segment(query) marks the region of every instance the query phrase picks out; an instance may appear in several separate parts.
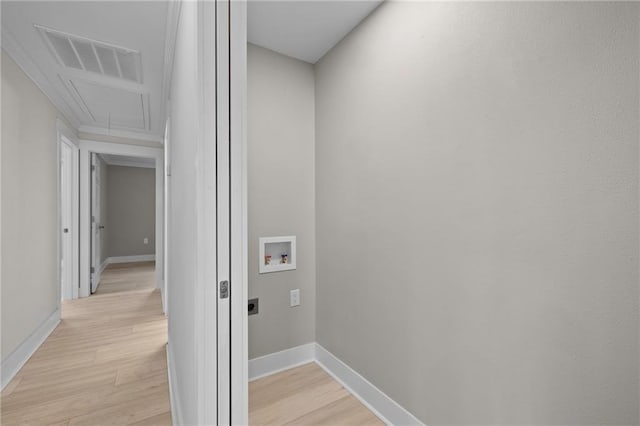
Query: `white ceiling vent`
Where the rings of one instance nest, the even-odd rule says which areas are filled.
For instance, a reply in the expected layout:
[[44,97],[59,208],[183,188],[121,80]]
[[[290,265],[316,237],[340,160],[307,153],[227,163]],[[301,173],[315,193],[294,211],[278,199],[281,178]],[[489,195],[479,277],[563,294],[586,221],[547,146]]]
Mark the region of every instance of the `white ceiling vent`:
[[59,63],[65,67],[81,70],[139,83],[142,83],[141,57],[138,51],[133,50],[73,35],[36,25],[34,26],[40,31]]

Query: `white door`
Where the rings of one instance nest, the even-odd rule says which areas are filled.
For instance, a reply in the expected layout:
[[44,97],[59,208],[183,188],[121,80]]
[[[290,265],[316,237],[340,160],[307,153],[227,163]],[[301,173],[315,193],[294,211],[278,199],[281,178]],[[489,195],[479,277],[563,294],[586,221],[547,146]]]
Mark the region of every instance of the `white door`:
[[101,174],[101,163],[98,159],[97,154],[93,153],[91,155],[91,233],[92,237],[91,246],[91,293],[95,292],[100,282],[101,250],[102,231],[104,227],[101,222],[101,193],[102,189]]
[[74,297],[73,288],[74,267],[75,263],[74,259],[73,246],[74,237],[75,233],[73,227],[73,184],[74,180],[73,157],[73,150],[67,143],[61,142],[60,145],[60,243],[61,257],[60,261],[61,275],[61,296],[63,300],[69,300]]

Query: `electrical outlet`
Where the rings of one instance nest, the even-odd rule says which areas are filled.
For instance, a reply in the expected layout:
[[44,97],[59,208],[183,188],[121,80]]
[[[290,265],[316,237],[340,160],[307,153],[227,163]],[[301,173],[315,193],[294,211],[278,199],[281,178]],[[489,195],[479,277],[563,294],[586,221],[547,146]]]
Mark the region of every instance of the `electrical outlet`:
[[253,298],[255,299],[250,299],[248,302],[248,315],[254,315],[259,313],[259,299],[257,298]]
[[149,242],[148,238],[146,236],[143,241],[144,244],[148,244]]
[[299,306],[300,304],[300,289],[290,290],[290,307]]

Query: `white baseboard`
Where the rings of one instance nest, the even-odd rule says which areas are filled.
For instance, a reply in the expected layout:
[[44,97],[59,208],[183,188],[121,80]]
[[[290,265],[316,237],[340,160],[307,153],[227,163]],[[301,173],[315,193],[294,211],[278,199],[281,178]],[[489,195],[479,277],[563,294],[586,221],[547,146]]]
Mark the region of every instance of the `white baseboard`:
[[310,343],[249,360],[248,365],[248,375],[250,381],[285,370],[314,361],[315,357],[315,343]]
[[98,271],[98,275],[101,275],[104,270],[109,263],[108,258],[104,260],[104,261],[100,266]]
[[249,381],[254,380],[314,361],[359,400],[387,425],[424,425],[423,423],[357,372],[317,343],[310,343],[249,360],[248,364],[249,370]]
[[138,262],[153,261],[157,260],[155,254],[150,255],[142,255],[126,256],[122,256],[108,257],[105,261],[107,264],[122,263]]
[[43,323],[8,356],[1,363],[1,384],[2,390],[7,385],[52,332],[56,328],[60,321],[60,310],[56,309]]
[[167,343],[167,356],[168,378],[170,402],[171,410],[172,424],[178,426],[184,424],[182,415],[181,410],[181,406],[179,396],[176,387],[175,367],[171,350],[169,345]]
[[384,422],[391,425],[424,425],[421,421],[354,370],[320,345],[316,343],[315,361],[319,365],[329,374],[340,383]]

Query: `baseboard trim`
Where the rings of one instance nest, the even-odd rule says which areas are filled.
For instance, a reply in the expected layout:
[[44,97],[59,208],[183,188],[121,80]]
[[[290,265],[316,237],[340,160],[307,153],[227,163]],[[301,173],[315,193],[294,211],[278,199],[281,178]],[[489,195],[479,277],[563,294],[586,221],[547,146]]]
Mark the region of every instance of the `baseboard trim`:
[[138,262],[153,261],[157,260],[155,254],[150,255],[142,255],[126,256],[122,256],[108,257],[105,261],[106,264],[125,263]]
[[176,385],[175,367],[169,343],[166,347],[167,355],[167,369],[170,401],[172,424],[178,426],[184,424],[182,414],[180,408],[181,406],[178,393],[175,387]]
[[108,259],[109,258],[105,259],[103,263],[101,264],[99,268],[99,272],[98,275],[101,275],[104,270],[109,263]]
[[349,366],[319,344],[316,344],[315,354],[316,356],[315,362],[319,365],[329,374],[340,383],[386,424],[395,425],[424,425],[421,421],[379,389],[356,371]]
[[251,381],[285,370],[304,364],[311,362],[315,360],[315,343],[309,343],[249,360],[248,365],[248,371],[249,381]]
[[359,400],[378,417],[388,425],[424,425],[421,421],[349,366],[319,344],[315,343],[311,343],[252,359],[248,361],[249,373],[249,382],[258,379],[314,361]]
[[12,380],[19,371],[46,339],[55,329],[60,322],[60,310],[56,309],[46,320],[5,359],[1,363],[1,388],[4,389],[7,384]]

